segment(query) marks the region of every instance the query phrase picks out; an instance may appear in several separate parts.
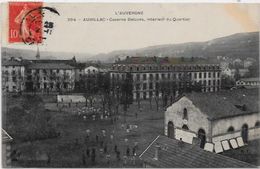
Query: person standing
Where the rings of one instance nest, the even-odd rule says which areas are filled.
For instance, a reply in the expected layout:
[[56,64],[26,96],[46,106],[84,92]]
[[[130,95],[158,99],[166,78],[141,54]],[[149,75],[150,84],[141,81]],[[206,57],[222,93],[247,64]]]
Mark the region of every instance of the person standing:
[[92,149],[91,157],[92,165],[93,163],[94,165],[96,156],[95,152],[95,148]]

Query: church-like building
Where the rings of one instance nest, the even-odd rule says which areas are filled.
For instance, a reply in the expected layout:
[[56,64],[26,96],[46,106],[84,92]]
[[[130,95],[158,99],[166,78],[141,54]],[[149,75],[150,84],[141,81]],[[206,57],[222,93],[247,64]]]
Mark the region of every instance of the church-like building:
[[224,142],[243,137],[242,138],[244,143],[255,139],[260,138],[260,120],[258,104],[259,100],[258,89],[240,89],[242,90],[230,91],[221,91],[213,93],[199,93],[193,92],[182,96],[165,111],[165,135],[171,138],[181,139],[184,141],[192,143],[194,138],[199,138],[201,148],[204,148],[205,144],[209,143],[214,146],[221,145],[224,140]]

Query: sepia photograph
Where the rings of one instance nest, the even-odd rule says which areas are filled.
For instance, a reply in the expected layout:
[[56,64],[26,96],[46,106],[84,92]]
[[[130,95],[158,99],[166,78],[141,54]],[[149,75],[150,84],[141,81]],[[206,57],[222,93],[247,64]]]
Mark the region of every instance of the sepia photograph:
[[125,3],[87,2],[7,1],[1,4],[1,82],[2,168],[258,168],[260,164],[260,136],[259,91],[260,84],[259,69],[259,39],[260,3],[198,3],[129,2]]

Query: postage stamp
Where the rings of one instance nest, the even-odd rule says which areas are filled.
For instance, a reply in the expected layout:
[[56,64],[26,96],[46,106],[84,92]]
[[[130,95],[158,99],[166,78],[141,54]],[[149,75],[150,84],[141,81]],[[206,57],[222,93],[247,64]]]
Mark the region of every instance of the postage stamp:
[[30,43],[41,43],[42,41],[42,24],[43,26],[42,20],[43,16],[42,15],[41,10],[35,10],[41,8],[43,4],[42,2],[9,2],[9,43],[21,42]]
[[29,45],[42,43],[47,37],[45,36],[51,34],[54,27],[54,23],[50,21],[44,20],[44,15],[45,17],[46,13],[59,15],[59,14],[56,10],[56,9],[49,7],[44,7],[42,2],[10,2],[9,5],[9,43],[22,42]]

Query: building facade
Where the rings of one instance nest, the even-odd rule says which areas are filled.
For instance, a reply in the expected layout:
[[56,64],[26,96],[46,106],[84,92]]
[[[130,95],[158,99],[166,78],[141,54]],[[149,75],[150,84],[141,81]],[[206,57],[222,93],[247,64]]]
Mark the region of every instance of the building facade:
[[39,92],[51,92],[66,91],[70,91],[74,90],[75,84],[76,74],[76,70],[75,66],[76,62],[75,58],[68,60],[39,60],[41,59],[33,60],[24,60],[21,58],[12,58],[9,60],[4,60],[2,66],[2,77],[3,91],[10,92],[30,91]]
[[110,77],[112,80],[112,86],[117,86],[121,81],[125,80],[127,72],[131,74],[133,83],[133,99],[146,99],[151,98],[157,96],[162,97],[164,91],[163,90],[168,88],[170,90],[164,93],[171,93],[175,96],[180,90],[184,90],[193,86],[199,85],[201,91],[206,92],[214,92],[219,90],[221,85],[221,79],[220,74],[221,70],[219,64],[172,64],[167,57],[163,58],[155,57],[128,57],[124,60],[115,62],[110,71]]
[[243,78],[237,81],[236,82],[236,86],[238,87],[253,88],[259,88],[260,86],[260,82],[259,78]]
[[7,61],[3,61],[2,66],[2,87],[3,91],[10,92],[16,92],[23,91],[25,88],[25,64],[20,60],[13,58],[11,58],[11,59]]
[[165,113],[165,134],[169,137],[178,139],[182,138],[188,140],[194,138],[199,138],[203,149],[205,143],[210,143],[217,144],[223,141],[233,139],[241,136],[246,144],[249,140],[260,139],[260,119],[258,105],[258,91],[253,89],[242,89],[244,90],[228,91],[224,91],[208,94],[210,93],[195,93],[187,94],[171,105]]
[[33,63],[27,66],[26,73],[26,83],[25,81],[26,90],[31,91],[53,92],[64,91],[71,91],[74,89],[75,81],[75,68],[67,64],[61,63],[44,63],[36,62],[38,63]]

